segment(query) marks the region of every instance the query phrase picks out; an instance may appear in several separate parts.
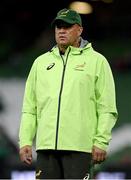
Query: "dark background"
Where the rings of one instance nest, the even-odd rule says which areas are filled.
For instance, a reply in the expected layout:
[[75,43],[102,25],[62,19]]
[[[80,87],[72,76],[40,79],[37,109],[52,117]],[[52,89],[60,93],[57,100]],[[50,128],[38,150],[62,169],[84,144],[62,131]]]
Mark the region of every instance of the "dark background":
[[[83,22],[84,31],[82,36],[90,42],[91,42],[93,47],[107,58],[111,66],[116,86],[117,105],[119,116],[118,121],[114,129],[114,139],[116,139],[116,134],[118,130],[124,134],[118,136],[115,144],[122,141],[123,147],[112,153],[105,163],[101,167],[100,169],[96,167],[96,171],[118,172],[122,172],[126,173],[126,177],[127,179],[131,178],[130,170],[131,164],[131,145],[130,138],[130,134],[125,129],[125,125],[131,131],[131,94],[130,96],[131,88],[131,9],[131,0],[115,0],[110,3],[106,3],[101,0],[86,0],[93,6],[93,13],[91,14],[81,15]],[[60,9],[67,8],[72,1],[66,0],[39,0],[35,1],[31,0],[1,0],[0,3],[0,80],[8,81],[12,78],[16,78],[24,80],[28,74],[32,64],[36,57],[49,50],[55,45],[54,34],[54,30],[51,26],[52,21]],[[34,169],[34,163],[30,168],[21,164],[18,155],[18,142],[12,140],[8,133],[0,124],[0,174],[0,178],[10,178],[10,172],[13,170],[30,170]],[[2,122],[2,113],[7,116],[5,109],[7,108],[6,103],[2,98],[1,93],[1,86],[0,89],[0,123]],[[12,119],[12,124],[9,128],[13,131],[17,131]],[[9,92],[8,93],[11,97],[13,95]],[[125,143],[126,139],[128,143]],[[7,87],[6,91],[8,91]]]
[[[0,32],[0,61],[1,75],[5,75],[4,67],[9,68],[6,66],[11,65],[8,71],[8,75],[15,74],[23,77],[28,70],[26,67],[22,72],[22,66],[28,67],[26,66],[30,66],[35,57],[49,49],[53,46],[54,42],[53,34],[53,30],[50,25],[58,10],[68,6],[73,1],[65,0],[52,0],[45,1],[39,0],[35,1],[31,0],[5,0],[0,2],[0,21],[1,25]],[[82,15],[84,29],[83,36],[85,38],[92,42],[94,47],[98,50],[104,53],[107,58],[113,58],[112,56],[120,51],[121,56],[121,49],[129,49],[131,36],[131,12],[130,14],[131,0],[122,1],[124,0],[115,0],[111,3],[106,3],[101,0],[96,1],[92,0],[88,0],[84,2],[89,2],[93,8],[93,13],[86,15]],[[16,58],[18,56],[22,54],[23,60]],[[110,45],[110,52],[105,53],[109,46]],[[105,46],[105,40],[107,43],[107,49]],[[41,37],[43,33],[44,35],[43,40]],[[48,35],[46,37],[46,31],[48,31]],[[28,62],[26,59],[29,55]],[[117,65],[119,66],[121,59]],[[102,44],[104,44],[104,50]],[[112,39],[114,41],[112,44]],[[129,61],[129,66],[131,66]]]

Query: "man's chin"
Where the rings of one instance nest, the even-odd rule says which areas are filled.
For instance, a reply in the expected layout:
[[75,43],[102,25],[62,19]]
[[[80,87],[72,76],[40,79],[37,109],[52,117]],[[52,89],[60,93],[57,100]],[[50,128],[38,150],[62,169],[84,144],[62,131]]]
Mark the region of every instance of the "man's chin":
[[67,48],[69,45],[70,44],[64,43],[60,43],[60,46],[64,48]]

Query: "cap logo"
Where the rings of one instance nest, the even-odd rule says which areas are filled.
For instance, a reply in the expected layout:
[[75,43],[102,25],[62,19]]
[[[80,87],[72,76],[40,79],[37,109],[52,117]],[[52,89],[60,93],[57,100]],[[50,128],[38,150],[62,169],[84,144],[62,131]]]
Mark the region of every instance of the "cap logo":
[[69,11],[70,10],[65,10],[67,11],[61,12],[62,13],[58,16],[66,16]]

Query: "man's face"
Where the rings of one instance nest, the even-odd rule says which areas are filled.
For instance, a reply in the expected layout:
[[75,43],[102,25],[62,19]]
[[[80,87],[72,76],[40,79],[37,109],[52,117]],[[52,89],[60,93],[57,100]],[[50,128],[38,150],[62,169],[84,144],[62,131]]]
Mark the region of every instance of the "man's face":
[[73,24],[73,25],[63,22],[58,22],[60,23],[56,24],[55,29],[55,38],[58,45],[59,46],[66,46],[73,45],[71,46],[75,45],[75,44],[78,40],[78,39],[82,32],[82,27],[81,27],[77,24]]

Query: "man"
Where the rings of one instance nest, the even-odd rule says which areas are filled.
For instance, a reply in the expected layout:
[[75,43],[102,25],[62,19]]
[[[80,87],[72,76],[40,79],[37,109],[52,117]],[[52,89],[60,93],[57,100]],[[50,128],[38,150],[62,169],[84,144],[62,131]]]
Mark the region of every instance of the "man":
[[81,18],[79,14],[73,10],[69,9],[63,9],[58,12],[56,17],[53,22],[53,26],[55,26],[55,37],[57,45],[53,47],[50,51],[38,57],[34,62],[30,72],[26,83],[25,92],[23,103],[22,117],[19,136],[20,142],[20,157],[22,161],[30,165],[32,161],[32,147],[33,141],[36,135],[36,150],[37,154],[36,171],[36,178],[41,179],[80,179],[87,178],[90,174],[92,159],[94,163],[102,163],[106,158],[106,153],[111,137],[111,132],[117,120],[117,115],[114,80],[112,74],[109,64],[104,56],[94,50],[89,42],[82,39],[81,35],[83,30]]

